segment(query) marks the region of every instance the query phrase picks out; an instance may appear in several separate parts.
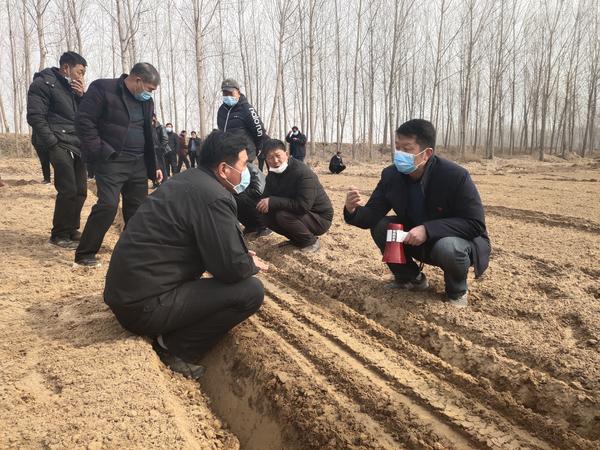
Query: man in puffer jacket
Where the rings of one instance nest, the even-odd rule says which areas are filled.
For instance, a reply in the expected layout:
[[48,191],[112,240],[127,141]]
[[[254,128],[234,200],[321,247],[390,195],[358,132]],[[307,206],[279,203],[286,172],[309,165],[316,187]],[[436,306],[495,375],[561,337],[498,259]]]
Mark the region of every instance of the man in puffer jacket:
[[86,167],[81,157],[80,141],[75,132],[75,118],[80,100],[84,94],[84,79],[87,63],[82,56],[74,52],[65,52],[59,60],[60,67],[47,68],[36,74],[28,90],[27,107],[27,120],[32,129],[32,143],[37,150],[48,152],[55,174],[54,184],[57,192],[50,243],[66,249],[75,249],[80,236],[79,230],[81,210],[87,195],[87,180]]
[[246,97],[241,93],[239,84],[233,79],[225,79],[222,83],[223,103],[220,107],[217,114],[217,124],[219,130],[244,137],[247,141],[248,147],[247,146],[248,161],[252,162],[260,152],[263,144],[269,138],[261,119],[255,109],[248,101]]

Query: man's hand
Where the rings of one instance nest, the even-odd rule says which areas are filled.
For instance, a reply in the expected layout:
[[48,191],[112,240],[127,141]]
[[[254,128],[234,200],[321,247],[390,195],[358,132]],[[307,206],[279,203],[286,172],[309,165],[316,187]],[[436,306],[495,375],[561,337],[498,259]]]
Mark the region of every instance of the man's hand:
[[85,91],[85,87],[83,81],[77,80],[72,80],[70,85],[73,91],[77,96],[81,97],[84,95]]
[[427,233],[426,229],[422,224],[416,227],[411,229],[404,238],[403,243],[409,245],[414,246],[418,246],[423,244],[427,239]]
[[269,198],[267,197],[268,198],[261,199],[258,203],[256,207],[259,213],[263,214],[267,214],[269,211]]
[[157,169],[156,172],[156,182],[160,184],[163,180],[163,175],[161,170],[159,169]]
[[252,258],[255,265],[260,271],[268,271],[269,269],[269,265],[257,256],[255,252],[250,250],[249,253]]
[[351,214],[355,211],[358,206],[363,206],[361,196],[357,187],[351,186],[349,191],[348,191],[346,196],[345,207],[347,211]]

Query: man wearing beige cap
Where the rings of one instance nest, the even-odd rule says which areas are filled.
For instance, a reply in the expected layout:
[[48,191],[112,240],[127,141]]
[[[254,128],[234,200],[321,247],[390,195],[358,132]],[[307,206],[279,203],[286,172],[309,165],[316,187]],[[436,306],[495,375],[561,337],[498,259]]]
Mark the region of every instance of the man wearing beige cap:
[[221,87],[223,95],[223,103],[220,107],[217,114],[217,124],[219,130],[241,136],[247,140],[248,146],[247,151],[248,157],[248,161],[252,162],[260,152],[263,144],[269,137],[266,132],[263,122],[253,106],[248,101],[246,97],[240,91],[239,83],[235,79],[228,78],[223,81]]

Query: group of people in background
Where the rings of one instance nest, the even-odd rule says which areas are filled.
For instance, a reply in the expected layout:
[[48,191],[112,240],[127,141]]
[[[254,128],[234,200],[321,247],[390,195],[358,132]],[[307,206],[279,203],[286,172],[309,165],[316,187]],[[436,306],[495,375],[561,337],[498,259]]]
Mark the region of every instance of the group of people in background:
[[[306,253],[320,251],[320,237],[330,229],[334,216],[333,206],[317,175],[304,163],[307,137],[294,125],[283,141],[269,137],[259,114],[243,94],[236,80],[227,78],[221,84],[223,101],[217,112],[217,128],[204,138],[192,130],[189,140],[184,129],[178,135],[170,122],[162,126],[155,115],[152,94],[161,83],[160,73],[150,63],[138,63],[117,79],[98,79],[85,88],[86,59],[74,52],[62,54],[58,68],[48,68],[36,74],[28,91],[27,118],[33,130],[32,140],[36,150],[47,152],[55,173],[56,200],[50,243],[66,249],[75,249],[75,266],[98,267],[97,254],[121,202],[125,227],[111,255],[103,297],[123,327],[137,334],[151,336],[154,349],[165,364],[188,377],[199,378],[205,370],[198,361],[225,333],[258,310],[264,298],[263,284],[254,275],[269,266],[247,247],[244,236],[253,233],[259,239],[274,232],[288,239],[282,243]],[[390,235],[387,228],[390,223],[402,223],[406,228],[407,264],[389,264],[397,290],[426,290],[427,279],[413,259],[443,268],[448,302],[456,306],[466,306],[468,268],[474,264],[477,277],[486,269],[490,250],[480,198],[466,170],[434,155],[435,129],[429,121],[417,119],[402,124],[396,133],[394,164],[383,170],[381,181],[365,205],[357,188],[349,189],[344,206],[344,220],[351,225],[370,229],[374,242],[383,252]],[[79,232],[81,211],[87,195],[87,166],[93,167],[98,196],[83,230]],[[329,163],[330,173],[340,174],[346,167],[338,150]],[[148,179],[156,189],[149,197]]]

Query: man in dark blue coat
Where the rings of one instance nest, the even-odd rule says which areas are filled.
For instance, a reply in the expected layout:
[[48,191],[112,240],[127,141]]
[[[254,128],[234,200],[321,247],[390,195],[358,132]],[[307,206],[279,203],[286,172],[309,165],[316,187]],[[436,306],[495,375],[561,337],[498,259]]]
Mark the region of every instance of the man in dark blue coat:
[[76,131],[82,144],[82,154],[85,160],[94,164],[98,199],[88,218],[75,254],[75,263],[84,266],[98,266],[96,255],[100,248],[105,234],[115,218],[121,196],[124,221],[126,225],[148,193],[148,179],[160,183],[162,179],[162,172],[158,166],[152,130],[152,118],[154,107],[151,93],[160,85],[160,74],[150,63],[136,63],[129,75],[123,74],[119,79],[100,79],[93,82],[81,102],[75,124]]
[[[444,271],[445,289],[448,302],[457,307],[467,307],[467,275],[469,267],[473,264],[477,278],[487,269],[491,248],[486,229],[484,211],[479,194],[467,170],[434,154],[436,131],[430,122],[420,119],[414,119],[403,124],[396,130],[394,164],[384,169],[378,184],[367,203],[363,207],[359,191],[353,187],[347,194],[344,211],[345,222],[361,228],[371,229],[372,238],[383,253],[386,245],[388,224],[401,223],[407,233],[403,240],[407,264],[387,264],[395,277],[394,287],[407,290],[420,291],[428,288],[427,278],[412,258],[424,263],[440,267]],[[395,216],[386,216],[392,208]]]

